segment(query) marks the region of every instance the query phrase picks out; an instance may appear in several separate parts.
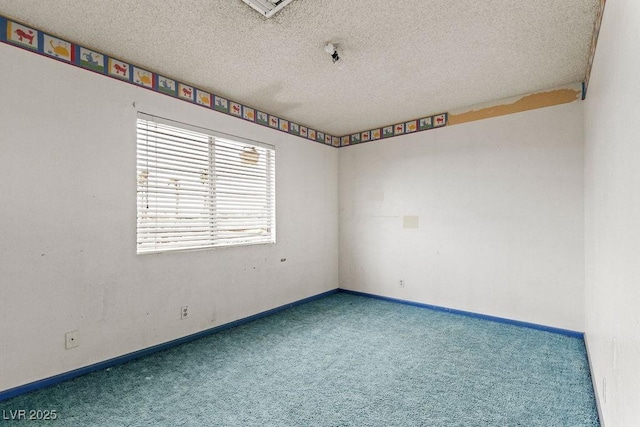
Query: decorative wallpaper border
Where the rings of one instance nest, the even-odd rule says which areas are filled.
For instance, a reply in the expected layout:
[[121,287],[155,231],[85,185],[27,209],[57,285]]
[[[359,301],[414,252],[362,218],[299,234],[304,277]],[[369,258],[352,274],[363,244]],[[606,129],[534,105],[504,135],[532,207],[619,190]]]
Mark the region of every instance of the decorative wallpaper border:
[[[585,81],[553,90],[524,95],[480,105],[437,114],[341,136],[332,135],[288,120],[231,100],[161,74],[150,71],[136,65],[65,40],[0,15],[0,42],[17,47],[90,71],[218,112],[308,140],[335,147],[343,147],[360,144],[467,122],[574,101],[585,95],[603,13],[606,0],[600,0],[600,7],[595,26],[587,72]],[[575,85],[581,85],[580,89],[576,89]]]
[[217,95],[180,81],[145,69],[136,65],[62,39],[0,15],[0,42],[14,46],[87,70],[206,108],[312,141],[336,147],[340,146],[340,137],[301,125],[268,113]]
[[363,143],[402,135],[417,132],[424,131],[445,126],[448,124],[448,113],[443,113],[386,126],[372,129],[348,135],[342,136],[340,145],[341,147]]
[[87,70],[222,113],[308,140],[335,147],[347,146],[445,126],[447,122],[448,114],[444,113],[339,137],[301,125],[268,113],[217,95],[164,75],[150,71],[136,65],[65,40],[0,15],[0,42],[15,46]]

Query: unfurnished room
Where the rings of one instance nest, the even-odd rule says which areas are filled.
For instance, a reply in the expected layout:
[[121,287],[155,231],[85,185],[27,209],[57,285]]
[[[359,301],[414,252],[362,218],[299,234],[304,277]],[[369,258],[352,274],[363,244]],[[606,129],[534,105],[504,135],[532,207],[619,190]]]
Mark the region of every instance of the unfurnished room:
[[80,426],[640,426],[640,21],[640,2],[630,0],[397,0],[181,0],[157,3],[148,0],[0,0],[0,424]]

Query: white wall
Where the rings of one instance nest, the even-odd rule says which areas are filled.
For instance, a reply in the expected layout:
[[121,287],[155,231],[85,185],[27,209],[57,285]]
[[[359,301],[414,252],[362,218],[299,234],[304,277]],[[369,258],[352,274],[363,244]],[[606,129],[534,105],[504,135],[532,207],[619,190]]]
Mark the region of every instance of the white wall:
[[[581,102],[558,106],[404,136],[340,149],[339,172],[340,217],[340,286],[348,289],[579,331],[584,327],[583,142],[583,108]],[[405,214],[419,216],[418,229],[402,228]],[[405,288],[399,288],[399,279],[405,280]]]
[[[338,283],[337,232],[337,150],[242,121],[14,48],[0,44],[0,317],[0,391],[157,344],[336,288]],[[157,255],[136,256],[136,158],[135,125],[137,110],[276,145],[277,164],[277,244]],[[80,330],[80,347],[65,351],[64,333]],[[189,305],[191,318],[179,321],[180,306]]]
[[585,169],[586,249],[586,338],[600,406],[607,427],[640,425],[640,290],[640,55],[639,51],[640,29],[640,3],[634,0],[607,1],[585,108],[586,165]]

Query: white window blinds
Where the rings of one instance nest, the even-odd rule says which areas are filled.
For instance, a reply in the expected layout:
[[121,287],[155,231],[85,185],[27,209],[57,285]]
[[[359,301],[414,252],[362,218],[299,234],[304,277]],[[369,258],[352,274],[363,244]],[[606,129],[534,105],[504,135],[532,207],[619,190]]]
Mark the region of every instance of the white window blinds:
[[271,146],[155,117],[139,114],[137,122],[137,254],[235,245],[275,243],[275,149]]

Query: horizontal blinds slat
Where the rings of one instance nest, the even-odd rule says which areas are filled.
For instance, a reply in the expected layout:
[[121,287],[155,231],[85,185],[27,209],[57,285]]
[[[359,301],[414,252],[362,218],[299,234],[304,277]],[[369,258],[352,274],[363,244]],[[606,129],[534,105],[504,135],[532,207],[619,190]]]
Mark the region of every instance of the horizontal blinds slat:
[[137,126],[138,136],[144,136],[150,134],[152,134],[168,138],[179,141],[184,141],[185,145],[191,142],[196,141],[208,140],[210,136],[195,132],[189,131],[179,128],[179,127],[159,125],[148,121],[139,121]]
[[154,221],[158,221],[169,222],[169,220],[173,220],[186,223],[198,220],[208,222],[212,218],[218,218],[221,220],[243,220],[246,218],[263,218],[267,220],[271,214],[270,210],[262,209],[250,209],[227,211],[221,208],[215,216],[211,216],[203,210],[187,212],[176,215],[175,210],[168,209],[160,210],[155,210],[148,212],[142,212],[137,215],[138,220],[147,222]]
[[138,126],[137,139],[140,141],[146,141],[150,143],[154,143],[158,141],[162,141],[168,144],[173,144],[185,148],[201,149],[203,141],[205,143],[209,142],[209,137],[203,137],[203,136],[180,134],[176,133],[174,134],[167,130],[162,129],[145,128]]
[[246,239],[234,241],[230,241],[219,239],[214,245],[207,243],[199,245],[189,245],[187,244],[179,246],[172,245],[172,246],[167,245],[159,246],[160,245],[152,246],[138,246],[137,253],[140,254],[145,254],[160,253],[178,251],[187,251],[205,249],[213,247],[221,247],[243,245],[254,245],[272,243],[272,241],[268,238],[257,240]]
[[210,209],[215,206],[222,207],[229,207],[238,206],[238,213],[245,209],[266,209],[266,205],[273,201],[266,199],[262,199],[256,198],[252,199],[248,197],[237,198],[229,197],[218,197],[216,201],[208,203],[204,200],[185,196],[177,200],[168,196],[163,198],[161,194],[154,195],[152,199],[141,198],[138,202],[139,209],[154,210],[161,210],[165,208],[173,210],[178,209],[192,210],[205,209]]
[[[151,232],[159,231],[172,232],[180,231],[191,232],[196,232],[200,231],[205,232],[208,234],[213,234],[218,229],[211,229],[210,226],[211,222],[206,223],[194,223],[191,227],[173,224],[168,224],[164,225],[158,224],[151,224],[145,223],[141,225],[140,231]],[[224,221],[220,220],[215,222],[220,229],[236,229],[259,228],[267,228],[272,224],[268,221],[254,219],[253,221],[240,222],[236,221]]]
[[156,238],[154,236],[160,237],[169,235],[178,237],[183,236],[189,237],[190,236],[206,236],[210,237],[213,235],[223,232],[229,232],[231,231],[236,232],[250,230],[262,230],[264,231],[270,228],[268,224],[239,224],[229,225],[219,224],[215,231],[210,231],[210,229],[156,229],[152,228],[144,229],[142,234],[147,233],[150,239]]
[[242,234],[263,234],[268,232],[269,227],[261,224],[260,225],[225,227],[218,228],[216,232],[212,232],[204,230],[159,230],[149,229],[144,231],[143,236],[145,236],[147,241],[159,240],[164,239],[165,241],[170,238],[177,241],[193,239],[192,240],[212,239],[222,234],[229,236],[234,236]]
[[145,190],[147,186],[152,184],[161,186],[172,185],[179,185],[182,187],[192,187],[198,189],[206,189],[213,184],[217,191],[239,188],[248,190],[252,189],[264,192],[268,184],[263,181],[255,180],[242,180],[219,178],[213,183],[214,178],[202,177],[193,175],[179,174],[170,174],[159,173],[148,176],[139,176],[138,183],[139,190]]
[[165,241],[166,242],[173,241],[180,242],[189,241],[200,242],[206,240],[210,240],[215,243],[216,236],[220,236],[224,235],[227,239],[243,236],[249,236],[259,234],[264,236],[270,233],[269,228],[262,226],[257,227],[237,227],[233,228],[227,227],[218,229],[217,231],[212,233],[206,232],[194,233],[191,235],[181,233],[169,232],[166,234],[157,230],[146,231],[140,234],[143,238],[142,242],[145,243]]
[[169,140],[159,139],[151,137],[152,138],[138,138],[137,143],[137,151],[146,156],[155,157],[157,152],[161,153],[174,152],[176,156],[196,158],[207,158],[210,150],[209,143],[208,141],[203,141],[198,145],[182,145]]
[[182,145],[168,140],[158,139],[138,138],[137,143],[138,151],[142,154],[153,158],[158,153],[175,153],[176,157],[199,158],[207,158],[209,154],[210,148],[208,141],[203,141],[198,145]]
[[138,217],[138,222],[144,226],[155,227],[168,226],[179,227],[183,226],[185,227],[199,225],[205,225],[211,223],[212,221],[240,223],[254,221],[259,221],[264,222],[269,220],[267,212],[262,212],[254,215],[243,217],[221,215],[216,217],[177,218],[168,214],[164,215],[155,215],[152,217]]
[[228,244],[234,241],[259,242],[269,243],[269,234],[252,234],[234,235],[226,233],[215,239],[211,238],[191,239],[178,239],[174,237],[170,237],[153,239],[140,243],[141,246],[150,249],[152,248],[164,250],[169,250],[187,247],[208,247],[218,244]]
[[152,157],[144,155],[142,156],[138,156],[138,166],[145,169],[153,169],[174,168],[178,170],[189,170],[198,171],[202,169],[208,169],[209,165],[208,161],[195,161],[197,160],[183,157],[164,155],[162,153],[158,153],[158,155]]
[[173,248],[189,246],[211,246],[223,240],[227,242],[238,241],[252,241],[256,242],[261,241],[268,243],[269,233],[260,231],[255,233],[237,233],[233,234],[229,233],[224,233],[218,236],[212,236],[208,238],[204,238],[196,239],[192,238],[186,239],[187,238],[179,239],[174,237],[170,237],[150,239],[139,244],[144,247],[150,248],[154,247],[158,248],[162,245],[166,246],[162,250],[169,250]]
[[269,233],[263,228],[246,228],[233,231],[235,230],[230,230],[219,232],[214,235],[207,233],[192,234],[176,233],[155,233],[146,240],[147,244],[167,243],[171,242],[178,243],[186,242],[190,243],[199,242],[214,242],[218,238],[231,239],[238,238],[263,237]]

